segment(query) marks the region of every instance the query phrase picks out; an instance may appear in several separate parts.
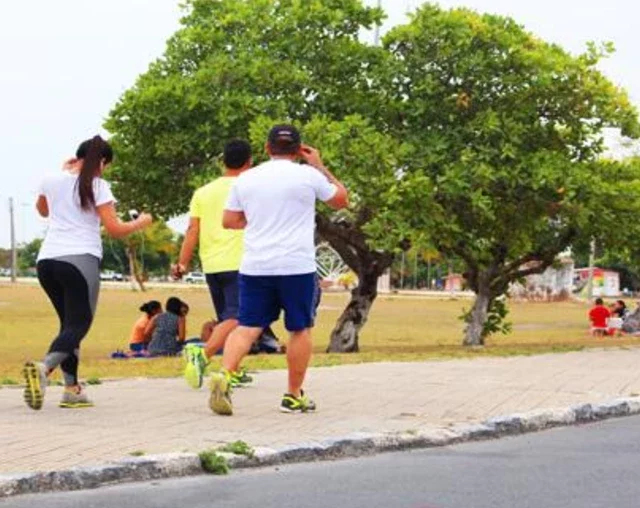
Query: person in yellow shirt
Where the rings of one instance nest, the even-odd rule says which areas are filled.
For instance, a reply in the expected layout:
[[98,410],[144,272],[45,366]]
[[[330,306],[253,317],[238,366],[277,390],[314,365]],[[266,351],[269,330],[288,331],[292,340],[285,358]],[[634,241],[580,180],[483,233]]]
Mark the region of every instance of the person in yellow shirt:
[[[217,316],[218,322],[204,348],[193,346],[185,348],[185,356],[187,363],[185,370],[185,378],[188,384],[194,388],[201,388],[204,371],[209,359],[224,347],[227,337],[238,325],[239,292],[238,285],[238,275],[243,253],[244,232],[223,229],[222,223],[223,213],[233,184],[238,176],[251,167],[253,162],[250,144],[243,140],[233,140],[226,145],[224,151],[224,162],[225,170],[222,176],[195,191],[190,206],[190,223],[181,250],[178,263],[172,267],[172,274],[175,279],[181,278],[188,270],[195,248],[199,244],[200,259]],[[243,384],[252,380],[243,371],[236,374],[235,384]]]

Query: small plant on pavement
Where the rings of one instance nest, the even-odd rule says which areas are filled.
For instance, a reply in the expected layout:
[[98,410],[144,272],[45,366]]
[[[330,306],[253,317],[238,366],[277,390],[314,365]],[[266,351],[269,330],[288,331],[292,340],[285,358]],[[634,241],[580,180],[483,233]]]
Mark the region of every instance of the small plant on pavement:
[[90,377],[92,378],[88,378],[86,382],[89,385],[101,385],[102,383],[101,379],[97,377]]
[[229,471],[229,466],[227,461],[224,457],[220,455],[214,450],[210,450],[199,453],[199,456],[202,467],[206,472],[216,475],[226,475]]
[[140,457],[146,455],[146,452],[141,450],[135,450],[137,451],[133,451],[128,455],[135,457]]
[[255,452],[253,448],[244,441],[239,440],[232,443],[229,443],[217,449],[221,452],[231,453],[235,455],[242,455],[251,458],[255,457]]

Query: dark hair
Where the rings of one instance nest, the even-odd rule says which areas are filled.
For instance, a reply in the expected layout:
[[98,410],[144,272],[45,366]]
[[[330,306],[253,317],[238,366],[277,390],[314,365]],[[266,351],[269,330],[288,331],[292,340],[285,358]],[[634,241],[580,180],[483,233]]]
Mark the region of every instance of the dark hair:
[[236,139],[229,142],[225,145],[223,162],[225,166],[230,169],[239,169],[246,165],[250,160],[252,156],[252,152],[251,145],[245,140]]
[[167,301],[165,306],[166,312],[168,312],[180,316],[182,315],[182,308],[184,304],[179,298],[175,297],[170,297]]
[[102,160],[108,165],[113,159],[113,151],[111,146],[103,139],[98,134],[92,138],[81,143],[76,152],[76,158],[83,160],[82,166],[77,183],[81,207],[84,210],[89,210],[95,206],[95,198],[93,190],[93,179],[97,176]]
[[626,304],[625,302],[621,300],[617,300],[616,303],[620,305],[623,309],[626,309]]
[[602,298],[598,298],[595,300],[595,304],[598,305],[603,305],[603,300]]
[[181,311],[181,315],[187,315],[190,309],[189,306],[186,302],[182,302]]
[[142,312],[146,313],[150,317],[157,312],[162,310],[161,302],[153,300],[155,301],[151,301],[147,302],[141,306],[139,310]]

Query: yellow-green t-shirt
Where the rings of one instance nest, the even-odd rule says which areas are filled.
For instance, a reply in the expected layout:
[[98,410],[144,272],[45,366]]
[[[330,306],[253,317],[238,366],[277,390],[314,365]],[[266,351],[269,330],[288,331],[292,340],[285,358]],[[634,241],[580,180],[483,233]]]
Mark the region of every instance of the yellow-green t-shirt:
[[200,219],[199,249],[202,266],[204,273],[215,273],[239,270],[243,253],[243,231],[224,229],[222,225],[223,214],[231,188],[236,179],[235,177],[221,177],[200,188],[195,192],[190,205],[190,217]]

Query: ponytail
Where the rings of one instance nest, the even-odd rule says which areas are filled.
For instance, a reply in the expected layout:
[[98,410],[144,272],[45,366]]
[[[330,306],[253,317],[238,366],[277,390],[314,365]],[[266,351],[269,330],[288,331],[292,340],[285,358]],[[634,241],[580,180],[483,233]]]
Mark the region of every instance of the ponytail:
[[142,305],[139,310],[145,313],[150,317],[159,311],[163,310],[162,309],[161,303],[158,301],[149,301]]
[[90,139],[85,141],[77,148],[76,157],[83,160],[77,184],[81,208],[84,210],[90,210],[95,207],[95,198],[93,188],[93,181],[95,177],[99,175],[100,167],[103,161],[107,164],[111,162],[113,158],[113,151],[110,145],[98,135]]

